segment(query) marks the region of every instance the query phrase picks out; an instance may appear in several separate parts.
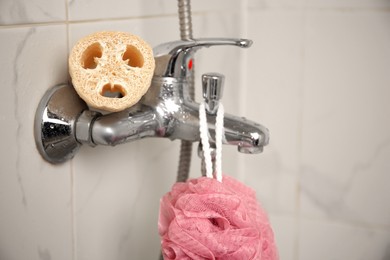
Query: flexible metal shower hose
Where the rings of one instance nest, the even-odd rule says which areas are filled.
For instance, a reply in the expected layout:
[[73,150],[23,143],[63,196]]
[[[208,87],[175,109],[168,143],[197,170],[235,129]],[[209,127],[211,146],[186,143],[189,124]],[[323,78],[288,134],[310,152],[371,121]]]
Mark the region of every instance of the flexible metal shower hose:
[[[190,0],[178,0],[178,9],[180,29],[180,36],[182,40],[189,40],[193,38],[192,28],[192,24],[191,9]],[[183,140],[181,143],[178,171],[177,174],[177,182],[185,182],[188,178],[190,169],[192,154],[192,142]],[[192,72],[188,84],[189,94],[193,101],[195,96],[194,83],[194,68],[192,68]]]
[[[178,9],[180,29],[180,36],[182,40],[188,40],[193,38],[192,30],[191,9],[190,0],[178,0]],[[178,168],[177,177],[177,182],[185,182],[188,178],[191,164],[192,152],[192,142],[183,140],[181,143]],[[193,66],[191,76],[188,83],[188,91],[191,99],[194,100],[195,95],[194,86],[194,68]],[[160,260],[164,260],[162,251],[160,255]]]
[[[191,9],[190,0],[178,0],[178,9],[180,30],[180,34],[181,40],[189,40],[193,38],[192,30],[192,26]],[[183,140],[181,143],[178,169],[176,182],[185,182],[188,178],[191,164],[192,152],[192,142]],[[194,68],[193,66],[191,76],[188,83],[188,91],[191,99],[194,100],[195,96],[194,85]],[[160,260],[164,260],[162,252],[160,255]]]

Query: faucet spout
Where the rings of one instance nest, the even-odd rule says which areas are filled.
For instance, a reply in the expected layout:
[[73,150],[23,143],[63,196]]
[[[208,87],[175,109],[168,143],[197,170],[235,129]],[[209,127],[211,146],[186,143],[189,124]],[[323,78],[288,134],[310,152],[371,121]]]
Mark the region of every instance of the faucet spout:
[[91,138],[94,145],[107,145],[114,146],[123,143],[148,137],[154,137],[164,135],[164,132],[160,126],[160,123],[154,110],[148,106],[140,105],[136,106],[124,111],[103,116],[97,118],[91,127]]
[[[265,127],[259,124],[249,120],[243,117],[239,117],[228,114],[225,114],[224,119],[224,135],[223,142],[224,144],[237,146],[239,152],[250,154],[253,154],[262,152],[264,146],[268,145],[269,141],[269,130]],[[179,139],[196,142],[200,141],[199,124],[199,105],[194,102],[190,102],[186,101],[183,110],[173,116],[175,123],[173,123],[174,129],[169,130],[170,133],[169,138],[174,139]],[[216,115],[208,114],[207,115],[208,128],[211,142],[215,142],[215,127]]]
[[227,115],[224,122],[225,126],[225,133],[226,141],[230,144],[237,145],[238,151],[242,153],[250,154],[254,154],[259,153],[263,151],[264,146],[268,145],[269,141],[269,130],[265,127],[259,124],[249,120],[243,117],[238,117],[230,115]]

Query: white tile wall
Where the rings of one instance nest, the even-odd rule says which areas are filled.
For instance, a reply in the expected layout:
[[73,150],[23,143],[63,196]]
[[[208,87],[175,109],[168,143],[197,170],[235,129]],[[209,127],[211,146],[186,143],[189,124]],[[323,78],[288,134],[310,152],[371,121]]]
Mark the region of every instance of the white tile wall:
[[[226,47],[203,50],[196,55],[196,78],[208,71],[222,72],[226,77],[224,102],[227,112],[248,117],[267,126],[271,132],[271,142],[263,154],[250,156],[237,153],[233,146],[224,149],[224,170],[256,189],[258,198],[269,212],[282,260],[330,259],[371,259],[390,260],[390,208],[389,204],[390,112],[390,48],[390,17],[388,0],[329,1],[325,0],[288,0],[206,1],[193,1],[193,24],[195,37],[249,37],[255,41],[249,50]],[[36,151],[33,136],[33,120],[36,107],[45,90],[58,83],[68,81],[67,58],[69,50],[78,39],[96,30],[121,30],[136,33],[153,45],[179,38],[176,1],[123,1],[55,0],[47,2],[39,0],[2,0],[0,4],[0,60],[2,91],[0,106],[0,115],[2,143],[0,161],[0,260],[30,259],[35,260],[88,260],[157,259],[159,254],[159,240],[156,227],[159,199],[170,188],[175,178],[180,143],[167,140],[149,139],[113,147],[83,147],[71,162],[56,167],[44,162]],[[199,159],[194,155],[192,162],[192,176],[199,176]],[[201,96],[197,86],[197,100]]]
[[[356,221],[369,224],[390,225],[390,206],[385,200],[390,177],[388,173],[390,150],[390,126],[388,122],[390,111],[388,99],[390,92],[388,85],[390,78],[390,51],[387,47],[390,43],[390,37],[384,22],[389,21],[390,15],[385,13],[362,12],[351,14],[331,13],[312,14],[307,17],[306,73],[303,130],[303,144],[302,197],[302,213],[309,216],[328,216],[349,221]],[[321,189],[313,190],[318,185],[312,182],[322,182]]]
[[2,0],[0,3],[0,10],[2,10],[0,16],[0,25],[15,24],[27,24],[31,23],[54,22],[66,21],[66,6],[64,0],[53,0],[49,1],[41,0],[32,0],[28,1],[22,0]]
[[248,20],[249,27],[248,35],[253,35],[254,44],[248,55],[247,76],[246,81],[248,85],[244,98],[246,103],[244,114],[253,119],[264,124],[270,129],[271,135],[270,145],[266,148],[264,154],[257,156],[240,156],[244,160],[245,178],[249,183],[253,183],[258,190],[258,196],[262,197],[266,206],[276,212],[292,214],[296,211],[297,189],[297,177],[299,170],[300,129],[302,93],[302,46],[303,42],[302,13],[275,10],[268,12],[260,11],[250,12]]
[[295,1],[287,3],[280,1],[249,1],[250,10],[248,14],[248,35],[254,35],[256,59],[248,58],[248,75],[246,81],[257,86],[246,89],[246,104],[256,104],[256,109],[251,105],[246,106],[245,114],[267,125],[271,131],[271,143],[261,158],[243,157],[246,181],[257,188],[258,196],[269,211],[280,247],[282,259],[389,259],[390,206],[388,202],[390,177],[389,122],[390,111],[389,98],[389,28],[390,14],[387,10],[388,1]]
[[2,88],[0,107],[0,115],[2,143],[1,147],[0,168],[0,259],[71,259],[72,255],[72,202],[70,164],[67,163],[57,168],[44,162],[36,150],[33,135],[33,123],[36,106],[48,86],[66,80],[67,69],[65,64],[67,44],[66,39],[66,27],[62,25],[49,26],[0,29],[0,37],[2,41],[0,51],[1,82]]
[[71,21],[88,20],[95,19],[99,20],[104,19],[111,19],[126,18],[139,17],[163,15],[170,14],[168,13],[174,14],[176,10],[174,3],[170,3],[166,1],[160,0],[135,1],[117,0],[115,2],[100,0],[96,1],[84,0],[68,0],[69,12],[69,18]]
[[338,223],[328,221],[310,220],[305,219],[301,221],[300,234],[300,242],[299,251],[300,255],[299,259],[305,260],[318,259],[333,259],[337,260],[350,259],[370,259],[387,260],[390,256],[389,246],[390,232],[384,228],[370,228],[348,224]]

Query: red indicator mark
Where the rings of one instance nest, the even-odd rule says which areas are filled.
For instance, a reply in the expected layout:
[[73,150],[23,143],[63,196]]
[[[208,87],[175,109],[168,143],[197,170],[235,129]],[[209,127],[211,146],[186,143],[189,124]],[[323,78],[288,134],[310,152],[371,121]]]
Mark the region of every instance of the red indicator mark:
[[191,70],[192,70],[193,66],[193,61],[191,58],[188,63],[188,69]]

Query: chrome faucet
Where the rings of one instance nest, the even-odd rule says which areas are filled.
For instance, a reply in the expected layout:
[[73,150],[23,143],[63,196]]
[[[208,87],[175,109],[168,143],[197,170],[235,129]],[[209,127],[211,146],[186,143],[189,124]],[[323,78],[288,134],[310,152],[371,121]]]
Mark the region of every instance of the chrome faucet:
[[[185,41],[176,41],[162,44],[154,48],[156,67],[150,88],[144,96],[135,106],[123,111],[105,115],[89,110],[85,104],[77,95],[73,88],[66,85],[57,86],[49,90],[42,99],[37,111],[35,121],[35,138],[38,149],[44,158],[52,163],[60,163],[72,158],[81,144],[96,145],[115,145],[148,137],[164,137],[173,140],[178,139],[190,141],[200,141],[199,128],[199,105],[190,98],[188,91],[188,81],[192,72],[192,61],[193,55],[199,48],[221,45],[231,45],[246,48],[252,44],[251,40],[241,39],[229,39],[211,38],[209,39],[197,39]],[[245,153],[257,153],[262,151],[264,146],[268,144],[269,138],[268,129],[261,125],[243,118],[226,114],[224,119],[225,133],[224,143],[237,146],[239,151]],[[206,102],[210,136],[212,142],[215,135],[215,111],[222,94],[223,80],[223,74],[203,74],[203,95]]]

